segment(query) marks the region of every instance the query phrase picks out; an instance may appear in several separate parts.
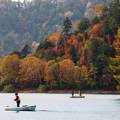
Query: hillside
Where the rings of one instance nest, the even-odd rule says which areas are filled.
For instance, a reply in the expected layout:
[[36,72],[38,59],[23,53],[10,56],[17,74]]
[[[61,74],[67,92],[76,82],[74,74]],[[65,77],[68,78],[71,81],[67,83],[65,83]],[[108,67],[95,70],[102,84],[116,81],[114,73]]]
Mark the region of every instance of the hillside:
[[[116,90],[120,91],[120,8],[120,0],[114,0],[107,5],[97,4],[95,5],[89,2],[87,5],[85,14],[86,18],[80,19],[76,23],[72,16],[66,16],[63,22],[61,31],[57,31],[53,32],[48,36],[46,34],[44,41],[37,42],[33,42],[32,47],[32,52],[30,49],[29,45],[26,44],[20,51],[14,51],[10,54],[2,57],[0,57],[0,90],[11,92],[15,90],[26,89],[35,89],[38,91],[50,90],[55,89],[59,89],[63,90],[68,89],[99,90]],[[38,33],[39,34],[39,29],[31,32],[31,36],[33,32]],[[67,15],[72,15],[70,11]],[[21,31],[22,35],[24,35],[23,31]],[[15,40],[18,41],[18,39]]]
[[24,3],[16,2],[14,2],[10,0],[0,0],[0,55],[4,55],[21,49],[21,46],[23,46],[26,44],[32,45],[30,44],[34,41],[42,41],[51,33],[55,31],[61,31],[64,18],[65,15],[69,15],[71,18],[71,20],[77,20],[83,18],[86,8],[87,4],[91,1],[93,4],[101,2],[102,3],[107,3],[108,0],[34,0],[31,2],[27,2],[27,0],[24,1]]

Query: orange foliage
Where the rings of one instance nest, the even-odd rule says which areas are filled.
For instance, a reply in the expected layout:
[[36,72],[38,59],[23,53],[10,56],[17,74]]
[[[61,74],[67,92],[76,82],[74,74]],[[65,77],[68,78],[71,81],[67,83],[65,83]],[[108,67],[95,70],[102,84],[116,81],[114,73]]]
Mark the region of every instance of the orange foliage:
[[0,73],[1,77],[0,75],[2,81],[0,82],[4,84],[8,84],[12,83],[13,84],[17,82],[18,78],[19,68],[20,60],[18,56],[16,55],[11,55],[4,57],[1,62],[0,67]]
[[59,72],[59,64],[53,60],[51,60],[46,63],[45,72],[45,81],[49,83],[54,81],[58,80]]
[[72,83],[74,79],[74,74],[73,76],[74,68],[74,64],[70,59],[66,59],[64,60],[60,62],[59,61],[60,71],[60,79],[63,81],[67,83]]
[[23,84],[23,87],[30,87],[30,85],[33,87],[35,87],[41,83],[41,82],[44,78],[44,77],[45,61],[41,60],[40,59],[33,56],[28,56],[22,60],[20,66],[20,82],[22,86]]
[[50,34],[48,38],[48,41],[56,45],[57,42],[59,41],[61,34],[60,32],[55,32],[51,34]]
[[1,56],[0,58],[0,65],[1,67],[2,63],[3,58]]
[[78,67],[80,66],[75,66],[74,69],[74,79],[76,83],[79,83],[86,80],[86,81],[90,79],[88,78],[89,74],[89,71],[87,67],[83,65],[84,66]]
[[77,49],[78,45],[78,39],[77,41],[76,36],[72,35],[67,41],[68,46],[69,45],[72,45],[76,47]]
[[102,15],[104,7],[102,4],[96,4],[95,9],[95,13],[97,17],[100,17]]
[[54,75],[53,74],[54,66],[53,68],[54,62],[52,59],[50,62],[49,60],[46,64],[45,69],[45,79],[47,82],[55,80],[54,79]]
[[76,36],[72,35],[64,44],[64,56],[62,56],[66,59],[70,59],[71,57],[70,49],[69,46],[71,45],[75,47],[76,48],[80,47],[79,46],[79,43],[77,39],[76,40]]

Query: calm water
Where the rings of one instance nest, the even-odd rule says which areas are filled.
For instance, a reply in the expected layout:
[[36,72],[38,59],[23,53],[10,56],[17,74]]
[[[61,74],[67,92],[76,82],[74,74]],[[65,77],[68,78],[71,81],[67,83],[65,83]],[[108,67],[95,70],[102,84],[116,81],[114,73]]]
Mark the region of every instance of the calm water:
[[72,99],[68,97],[70,97],[70,94],[20,94],[20,96],[22,100],[22,105],[28,104],[29,105],[37,105],[37,108],[35,112],[17,112],[19,113],[14,112],[10,112],[4,111],[5,106],[9,105],[10,106],[15,106],[15,104],[13,100],[14,98],[14,94],[0,94],[0,119],[3,120],[120,120],[120,95],[91,95],[85,94],[86,98],[82,99],[76,98]]

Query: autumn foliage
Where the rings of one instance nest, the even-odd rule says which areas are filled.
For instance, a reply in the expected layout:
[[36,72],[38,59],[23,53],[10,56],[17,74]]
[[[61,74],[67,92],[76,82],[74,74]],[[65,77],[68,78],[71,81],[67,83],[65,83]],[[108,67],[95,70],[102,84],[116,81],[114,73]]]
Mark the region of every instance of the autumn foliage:
[[103,26],[104,28],[103,24],[99,23],[97,24],[96,24],[92,27],[91,31],[91,35],[94,37],[100,37],[102,34]]
[[[72,21],[66,16],[65,20],[63,24],[63,29],[59,32],[54,32],[49,35],[44,41],[40,43],[34,42],[32,45],[33,51],[30,53],[28,45],[26,45],[22,51],[18,52],[14,52],[7,56],[0,57],[0,89],[3,89],[7,85],[16,89],[29,88],[37,88],[43,86],[48,89],[93,89],[112,90],[116,90],[116,88],[120,91],[120,30],[119,25],[120,23],[118,17],[115,13],[113,15],[113,9],[109,9],[104,12],[104,6],[98,3],[94,8],[96,15],[94,19],[88,19],[78,20],[76,23]],[[95,16],[91,16],[92,18]]]
[[21,61],[19,75],[20,73],[20,83],[22,86],[23,87],[28,87],[32,86],[30,87],[35,87],[39,85],[39,84],[43,82],[44,78],[44,77],[45,62],[44,61],[37,58],[33,56],[28,57],[30,56],[27,57],[22,60]]
[[10,55],[8,56],[7,56],[2,59],[1,58],[0,71],[0,81],[2,85],[13,84],[14,85],[18,82],[19,72],[19,68],[20,60],[18,56],[16,55]]

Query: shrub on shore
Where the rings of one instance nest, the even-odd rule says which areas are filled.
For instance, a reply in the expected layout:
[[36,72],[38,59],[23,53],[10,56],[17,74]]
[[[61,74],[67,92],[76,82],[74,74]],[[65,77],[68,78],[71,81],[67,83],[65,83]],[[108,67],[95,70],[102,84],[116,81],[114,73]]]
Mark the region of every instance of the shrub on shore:
[[3,90],[4,92],[8,92],[9,93],[14,92],[13,86],[11,85],[7,85],[5,86],[4,86]]
[[38,89],[37,87],[37,92],[41,93],[46,92],[46,86],[44,85],[39,85]]

